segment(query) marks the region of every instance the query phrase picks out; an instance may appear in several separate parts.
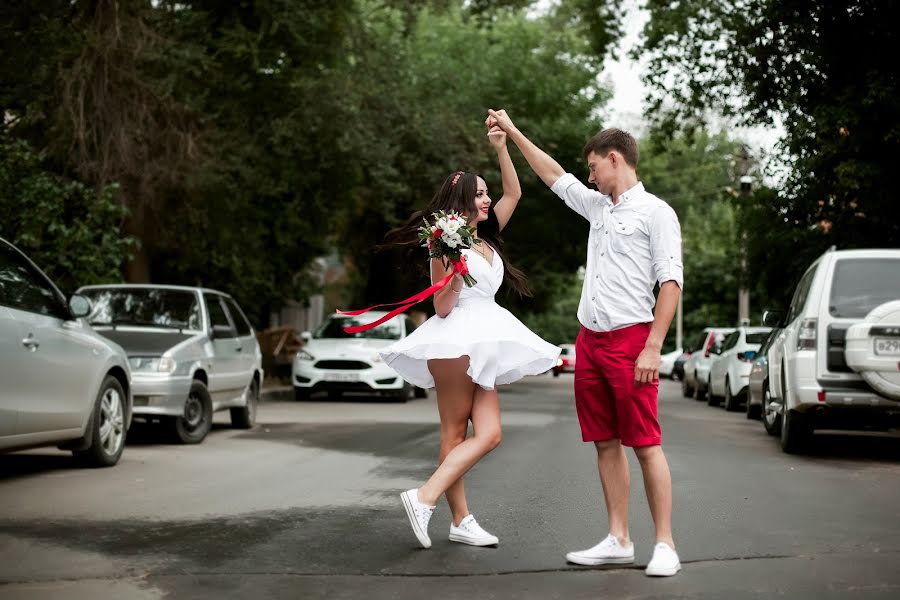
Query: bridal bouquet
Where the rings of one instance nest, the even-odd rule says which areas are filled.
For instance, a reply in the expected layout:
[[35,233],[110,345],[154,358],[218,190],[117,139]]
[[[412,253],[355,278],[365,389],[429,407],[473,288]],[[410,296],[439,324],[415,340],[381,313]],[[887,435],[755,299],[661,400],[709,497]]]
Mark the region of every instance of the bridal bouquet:
[[[432,214],[433,224],[423,218],[424,225],[419,228],[418,235],[423,247],[428,248],[430,258],[440,258],[447,266],[447,259],[455,265],[462,262],[462,250],[471,248],[473,244],[482,243],[474,236],[475,227],[467,226],[465,217],[455,212],[440,211]],[[461,272],[466,285],[472,287],[477,281],[469,274],[463,263]]]

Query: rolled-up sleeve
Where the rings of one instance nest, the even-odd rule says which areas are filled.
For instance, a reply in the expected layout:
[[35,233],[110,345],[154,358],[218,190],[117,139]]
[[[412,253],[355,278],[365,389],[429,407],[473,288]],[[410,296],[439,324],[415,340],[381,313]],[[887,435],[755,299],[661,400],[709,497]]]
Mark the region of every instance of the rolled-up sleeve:
[[653,212],[651,223],[651,234],[650,238],[652,262],[655,276],[660,285],[668,281],[675,281],[683,290],[683,273],[681,229],[676,213],[667,203]]
[[572,209],[586,219],[591,220],[590,213],[591,207],[597,205],[598,201],[604,198],[598,191],[592,190],[585,185],[570,173],[566,173],[561,177],[551,186],[551,190],[555,193]]

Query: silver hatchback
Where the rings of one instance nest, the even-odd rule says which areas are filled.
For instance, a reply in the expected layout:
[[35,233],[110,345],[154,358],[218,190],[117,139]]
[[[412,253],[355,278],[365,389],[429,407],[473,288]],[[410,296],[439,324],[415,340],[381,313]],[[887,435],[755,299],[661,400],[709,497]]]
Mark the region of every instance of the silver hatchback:
[[110,466],[117,463],[123,451],[132,413],[131,378],[127,357],[121,347],[95,333],[82,318],[91,310],[87,298],[75,294],[68,301],[44,273],[20,251],[0,238],[0,452],[43,446],[55,446],[72,451],[76,457],[91,465]]
[[78,291],[91,300],[93,307],[88,319],[97,332],[125,348],[133,375],[135,419],[165,423],[180,443],[200,443],[210,431],[214,412],[228,409],[233,427],[251,428],[255,423],[260,387],[263,377],[261,352],[252,327],[241,309],[231,296],[215,290],[196,287],[127,284],[86,286]]

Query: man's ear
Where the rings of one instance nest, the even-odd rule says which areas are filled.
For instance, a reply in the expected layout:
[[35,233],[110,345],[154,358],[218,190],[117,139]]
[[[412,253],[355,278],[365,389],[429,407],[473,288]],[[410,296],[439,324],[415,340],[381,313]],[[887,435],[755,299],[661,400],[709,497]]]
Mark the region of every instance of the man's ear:
[[608,154],[607,158],[610,160],[611,164],[614,168],[618,168],[620,166],[621,158],[616,152],[611,150]]

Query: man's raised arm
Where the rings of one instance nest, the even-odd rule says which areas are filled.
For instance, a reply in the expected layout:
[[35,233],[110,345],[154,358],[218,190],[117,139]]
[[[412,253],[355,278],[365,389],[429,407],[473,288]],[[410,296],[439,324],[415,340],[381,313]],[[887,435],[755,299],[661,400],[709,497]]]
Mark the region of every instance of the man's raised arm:
[[567,172],[550,156],[538,147],[517,129],[505,111],[501,110],[489,110],[485,124],[489,127],[498,126],[506,132],[509,140],[515,143],[533,170],[544,182],[548,187],[552,187],[555,182]]

